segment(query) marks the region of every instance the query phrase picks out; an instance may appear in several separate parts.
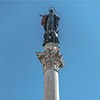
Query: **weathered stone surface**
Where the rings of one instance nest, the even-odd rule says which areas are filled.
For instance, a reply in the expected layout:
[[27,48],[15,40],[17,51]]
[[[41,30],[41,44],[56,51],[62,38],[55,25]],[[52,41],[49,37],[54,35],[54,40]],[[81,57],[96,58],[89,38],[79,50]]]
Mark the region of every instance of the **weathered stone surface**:
[[58,74],[59,68],[62,68],[63,66],[62,55],[60,55],[60,50],[58,46],[56,45],[58,44],[52,43],[47,43],[44,47],[45,51],[43,52],[38,52],[36,53],[38,58],[43,65],[44,77],[44,100],[59,100],[59,89]]
[[44,48],[46,50],[43,52],[36,52],[36,53],[38,57],[38,58],[43,65],[43,67],[47,66],[49,63],[52,67],[53,64],[58,66],[56,67],[59,68],[63,67],[62,55],[60,55],[60,50],[58,46],[56,44],[52,43],[47,43],[49,44],[46,44]]
[[58,72],[54,70],[47,70],[44,74],[44,100],[59,100],[59,87],[58,76]]

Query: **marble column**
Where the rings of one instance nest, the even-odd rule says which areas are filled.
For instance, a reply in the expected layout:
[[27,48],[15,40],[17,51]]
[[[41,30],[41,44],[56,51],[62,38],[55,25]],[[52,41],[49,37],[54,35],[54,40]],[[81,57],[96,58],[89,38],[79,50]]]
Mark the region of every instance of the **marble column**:
[[38,58],[43,65],[44,79],[44,100],[59,100],[59,69],[63,67],[62,55],[60,55],[60,49],[57,44],[53,43],[47,43],[44,47],[44,52],[40,52],[42,53],[38,52],[36,53],[38,57]]

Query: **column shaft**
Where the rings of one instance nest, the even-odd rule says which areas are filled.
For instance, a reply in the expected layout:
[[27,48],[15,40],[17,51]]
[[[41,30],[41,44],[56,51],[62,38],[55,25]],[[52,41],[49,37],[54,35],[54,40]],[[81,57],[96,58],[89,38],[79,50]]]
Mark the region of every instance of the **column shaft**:
[[[55,70],[51,69],[47,69],[44,73],[44,100],[59,100],[59,81],[58,83],[59,79],[58,81],[59,76],[58,78],[58,72]],[[54,66],[56,66],[55,64]]]

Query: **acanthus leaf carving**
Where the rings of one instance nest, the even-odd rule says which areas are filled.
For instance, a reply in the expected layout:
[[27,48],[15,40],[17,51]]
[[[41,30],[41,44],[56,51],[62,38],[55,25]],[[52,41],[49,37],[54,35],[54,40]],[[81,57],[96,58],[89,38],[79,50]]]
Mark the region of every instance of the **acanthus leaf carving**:
[[59,67],[63,67],[62,55],[60,55],[59,48],[53,49],[47,48],[49,49],[47,49],[43,52],[36,52],[36,53],[38,57],[38,58],[43,65],[44,66],[45,66],[49,63],[50,65],[50,62],[52,66],[52,64],[56,64],[58,68]]

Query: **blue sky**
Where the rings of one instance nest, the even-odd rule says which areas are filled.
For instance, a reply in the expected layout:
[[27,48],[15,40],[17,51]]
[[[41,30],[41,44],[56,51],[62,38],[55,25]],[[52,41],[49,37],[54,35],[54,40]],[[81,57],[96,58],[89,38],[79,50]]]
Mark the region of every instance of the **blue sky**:
[[0,1],[0,100],[43,100],[44,92],[43,74],[42,65],[37,58],[34,52],[38,51],[42,52],[43,50],[42,44],[43,40],[43,35],[44,31],[42,26],[40,24],[41,19],[38,14],[44,14],[48,12],[48,8],[52,6],[56,8],[56,13],[60,16],[61,20],[60,19],[59,34],[59,38],[61,42],[60,46],[61,54],[63,54],[63,57],[65,64],[64,68],[61,69],[59,73],[60,93],[60,100],[100,100],[100,2],[94,1],[39,1],[20,1],[16,2],[12,1]]

